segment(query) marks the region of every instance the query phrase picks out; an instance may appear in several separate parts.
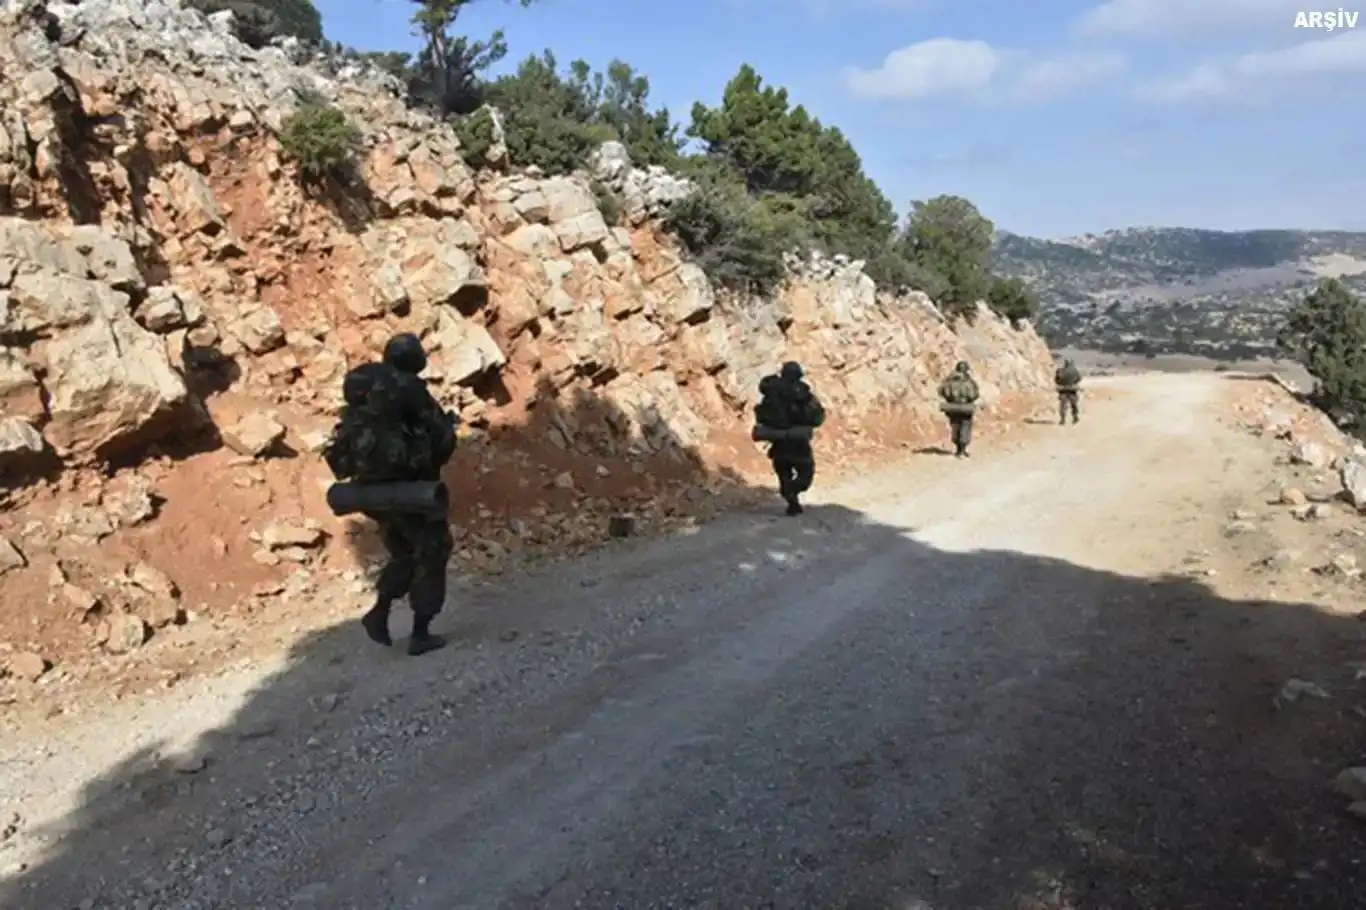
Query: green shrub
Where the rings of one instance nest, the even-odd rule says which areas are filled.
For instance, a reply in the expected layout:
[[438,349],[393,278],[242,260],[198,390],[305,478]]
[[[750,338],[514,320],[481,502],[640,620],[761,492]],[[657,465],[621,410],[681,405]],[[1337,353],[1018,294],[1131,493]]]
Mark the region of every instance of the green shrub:
[[482,107],[471,114],[461,118],[456,122],[455,131],[460,144],[463,157],[471,167],[478,169],[488,166],[488,154],[493,146],[495,138],[495,123],[493,115],[487,107]]
[[1303,366],[1316,379],[1316,387],[1312,397],[1315,404],[1359,438],[1366,438],[1366,303],[1355,297],[1343,283],[1336,279],[1326,279],[1289,312],[1278,337],[1279,346]]
[[920,267],[943,278],[946,289],[935,299],[946,315],[972,319],[978,303],[983,300],[991,289],[990,256],[994,227],[990,221],[982,216],[971,202],[960,197],[944,195],[925,201],[913,202],[904,240],[907,257]]
[[308,44],[320,44],[323,39],[321,14],[310,0],[187,0],[186,5],[208,15],[226,10],[233,12],[233,29],[238,39],[255,48],[263,47],[276,37],[293,36]]
[[331,177],[344,177],[353,166],[362,138],[358,129],[352,125],[342,111],[330,105],[311,100],[304,103],[283,122],[279,140],[288,156],[298,164],[301,174],[307,182],[316,182]]
[[1037,301],[1022,280],[1018,278],[994,279],[987,296],[987,301],[990,308],[999,315],[1013,322],[1033,318],[1037,312]]
[[674,233],[712,281],[729,290],[754,294],[766,294],[781,283],[786,274],[783,253],[800,244],[794,243],[792,214],[775,201],[766,206],[751,200],[742,184],[727,169],[703,165],[691,167],[692,177],[698,186],[696,192],[671,206],[665,218],[665,227]]
[[558,75],[554,56],[548,50],[541,58],[531,57],[521,63],[516,73],[503,76],[488,85],[485,92],[489,104],[497,108],[502,116],[505,139],[511,161],[518,166],[536,165],[549,174],[564,174],[577,169],[602,142],[615,138],[611,128],[595,122],[592,106],[581,89]]
[[[651,107],[649,81],[624,62],[614,59],[602,73],[576,59],[562,73],[551,51],[525,59],[514,71],[489,80],[484,74],[507,53],[501,32],[481,43],[459,34],[458,18],[473,0],[414,0],[413,22],[425,45],[415,56],[395,52],[365,55],[406,81],[411,97],[450,115],[472,112],[454,125],[469,164],[484,168],[493,138],[492,122],[476,110],[482,103],[499,110],[509,161],[516,167],[536,166],[549,175],[579,170],[603,141],[621,140],[637,166],[659,164],[695,180],[700,192],[671,208],[665,224],[716,283],[737,291],[763,294],[785,278],[784,253],[814,249],[864,260],[867,273],[884,290],[914,289],[928,294],[947,315],[970,317],[994,289],[989,259],[994,227],[966,200],[950,196],[914,203],[904,230],[898,230],[895,208],[864,170],[861,157],[840,129],[823,123],[745,63],[728,82],[716,107],[694,104],[686,134],[699,148],[687,154],[669,109]],[[1033,298],[998,289],[993,305],[1015,318],[1033,311]],[[599,208],[608,222],[618,222],[621,201],[598,189]],[[200,2],[265,2],[261,0],[196,0]]]
[[620,223],[623,209],[622,202],[609,188],[594,180],[592,187],[597,201],[598,208],[604,219],[609,226],[615,226]]

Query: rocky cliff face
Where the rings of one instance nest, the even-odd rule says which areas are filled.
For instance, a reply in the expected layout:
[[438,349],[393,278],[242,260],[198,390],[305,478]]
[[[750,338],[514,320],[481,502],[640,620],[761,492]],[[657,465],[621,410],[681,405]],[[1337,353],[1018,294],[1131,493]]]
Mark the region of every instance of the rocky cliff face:
[[[347,528],[321,511],[326,472],[314,454],[331,423],[344,370],[375,355],[395,330],[416,330],[428,343],[435,393],[462,414],[468,436],[451,473],[465,563],[495,569],[508,552],[543,541],[601,537],[600,516],[628,501],[667,506],[682,492],[693,505],[707,498],[696,476],[747,476],[763,466],[746,432],[757,379],[787,358],[802,361],[835,418],[820,443],[827,454],[855,453],[938,427],[933,388],[955,359],[972,360],[983,382],[987,416],[1034,406],[1050,381],[1049,353],[1031,329],[1013,329],[988,315],[955,333],[926,297],[881,297],[856,263],[815,259],[794,264],[794,279],[773,300],[723,298],[660,230],[655,216],[690,188],[666,173],[634,169],[619,145],[604,146],[593,167],[624,200],[621,224],[605,221],[587,176],[471,172],[450,129],[403,104],[396,84],[376,72],[306,61],[289,45],[253,51],[231,37],[227,20],[181,9],[175,0],[6,0],[0,27],[0,407],[0,466],[10,486],[0,551],[0,598],[49,605],[41,628],[0,616],[0,644],[51,647],[50,623],[87,623],[106,648],[146,636],[146,627],[312,587],[347,564]],[[365,133],[364,163],[352,184],[305,192],[274,135],[304,93],[317,93],[339,105]]]

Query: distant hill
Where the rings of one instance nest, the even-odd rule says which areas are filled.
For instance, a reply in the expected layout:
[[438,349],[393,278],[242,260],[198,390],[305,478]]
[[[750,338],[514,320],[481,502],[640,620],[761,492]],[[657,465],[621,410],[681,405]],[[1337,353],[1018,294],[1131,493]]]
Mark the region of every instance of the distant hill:
[[1359,293],[1366,293],[1366,232],[1269,230],[1229,232],[1179,228],[1133,228],[1052,241],[998,231],[994,249],[995,268],[1003,275],[1020,277],[1031,285],[1042,302],[1039,328],[1053,345],[1118,352],[1195,354],[1225,360],[1263,356],[1272,352],[1276,331],[1287,305],[1303,296],[1322,277],[1339,277]]

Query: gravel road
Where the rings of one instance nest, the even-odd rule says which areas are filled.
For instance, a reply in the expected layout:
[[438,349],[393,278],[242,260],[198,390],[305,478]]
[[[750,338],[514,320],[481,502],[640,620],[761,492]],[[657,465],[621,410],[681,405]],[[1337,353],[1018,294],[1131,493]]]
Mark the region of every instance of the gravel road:
[[[1138,376],[1102,382],[1077,428],[1033,425],[966,461],[932,455],[816,493],[807,515],[789,520],[773,509],[733,514],[685,536],[625,546],[488,589],[462,589],[443,622],[457,644],[418,661],[367,646],[353,623],[302,642],[275,665],[248,667],[150,699],[116,704],[75,725],[60,718],[0,745],[0,812],[12,804],[23,822],[0,856],[0,906],[14,910],[72,908],[312,908],[372,910],[476,908],[840,908],[951,910],[982,908],[1348,908],[1365,904],[1361,824],[1339,816],[1323,782],[1349,757],[1347,737],[1306,714],[1274,712],[1269,692],[1304,653],[1361,632],[1305,606],[1229,600],[1177,572],[1193,549],[1217,544],[1231,490],[1265,453],[1216,420],[1225,382],[1210,376]],[[1285,647],[1264,647],[1255,630],[1272,616],[1297,630]]]

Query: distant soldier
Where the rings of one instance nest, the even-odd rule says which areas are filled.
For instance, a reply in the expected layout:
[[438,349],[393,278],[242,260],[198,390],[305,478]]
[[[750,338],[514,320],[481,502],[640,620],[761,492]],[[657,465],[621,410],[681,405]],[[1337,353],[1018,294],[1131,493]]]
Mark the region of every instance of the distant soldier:
[[[378,485],[440,480],[441,469],[455,450],[455,416],[441,409],[418,375],[427,363],[417,336],[402,333],[388,342],[382,363],[365,364],[350,371],[343,381],[344,410],[324,456],[338,479]],[[455,546],[446,516],[408,512],[366,512],[377,524],[390,558],[378,578],[376,603],[361,620],[367,635],[378,644],[392,645],[388,622],[393,601],[406,595],[414,615],[408,653],[417,656],[441,647],[445,640],[429,631],[431,622],[445,607],[447,562]]]
[[971,375],[967,362],[959,361],[952,374],[940,384],[939,393],[942,400],[941,409],[949,419],[953,444],[955,448],[955,456],[961,458],[968,457],[968,447],[971,441],[972,423],[980,390]]
[[1069,413],[1072,423],[1076,424],[1079,419],[1079,394],[1082,376],[1072,359],[1065,359],[1061,367],[1055,373],[1055,383],[1059,398],[1060,425],[1066,424]]
[[764,377],[759,385],[762,400],[755,406],[755,440],[770,441],[769,456],[778,479],[780,496],[788,503],[786,515],[793,516],[803,513],[799,497],[813,484],[815,465],[811,439],[813,430],[821,426],[825,418],[825,411],[819,400],[804,379],[801,365],[787,361],[778,374]]

